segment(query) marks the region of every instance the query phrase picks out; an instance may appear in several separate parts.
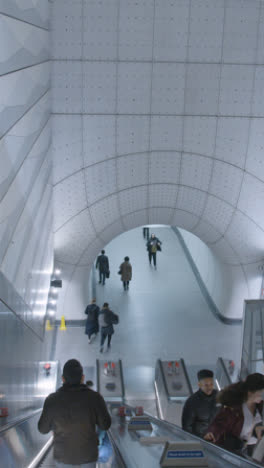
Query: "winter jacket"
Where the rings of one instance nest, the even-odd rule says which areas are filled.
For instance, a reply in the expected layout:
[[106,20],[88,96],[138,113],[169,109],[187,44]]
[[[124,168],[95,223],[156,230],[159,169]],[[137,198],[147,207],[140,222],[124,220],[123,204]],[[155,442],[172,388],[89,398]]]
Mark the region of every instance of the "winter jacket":
[[186,401],[183,409],[182,418],[182,427],[184,430],[194,434],[197,436],[202,437],[205,435],[208,430],[208,427],[210,423],[214,418],[217,412],[216,399],[217,391],[214,389],[211,395],[206,395],[200,388],[198,391],[189,397]]
[[107,256],[102,254],[97,257],[96,266],[96,268],[99,268],[99,271],[102,273],[107,273],[109,270],[109,263],[108,258]]
[[158,248],[158,246],[160,247],[162,243],[157,237],[152,238],[151,236],[147,243],[147,248],[148,252],[157,252]]
[[132,267],[129,261],[125,261],[120,265],[119,269],[121,273],[121,281],[131,281],[132,277]]
[[103,308],[100,312],[98,317],[99,323],[101,329],[101,333],[103,333],[106,335],[110,335],[114,334],[114,329],[113,324],[118,324],[119,320],[119,319],[118,315],[113,312],[109,309],[105,308]]
[[[240,436],[243,426],[244,422],[244,418],[242,404],[237,406],[223,406],[209,426],[207,432],[213,433],[216,442],[215,443],[220,446],[229,450],[236,449],[239,444]],[[261,404],[256,405],[256,408],[262,416],[263,403],[259,403]]]
[[85,314],[87,314],[87,317],[85,330],[85,334],[89,335],[87,334],[97,333],[99,329],[98,320],[98,316],[100,311],[99,307],[96,304],[92,303],[94,304],[90,304],[86,307]]
[[105,402],[101,395],[82,384],[74,385],[65,384],[46,398],[41,416],[38,425],[39,432],[45,434],[53,430],[54,436],[54,457],[56,460],[66,464],[83,464],[96,461],[98,457],[98,440],[96,432],[96,424],[102,429],[107,430],[111,424],[111,418],[107,410]]

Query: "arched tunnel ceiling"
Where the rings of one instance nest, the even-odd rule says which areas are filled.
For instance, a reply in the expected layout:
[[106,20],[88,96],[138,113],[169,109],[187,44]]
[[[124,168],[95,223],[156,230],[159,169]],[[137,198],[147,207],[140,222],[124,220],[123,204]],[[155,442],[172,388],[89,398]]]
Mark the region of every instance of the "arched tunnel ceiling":
[[264,3],[256,0],[101,0],[55,0],[52,4],[53,98],[54,217],[55,223],[55,255],[59,262],[75,265],[89,265],[103,245],[125,230],[147,223],[162,223],[182,227],[196,234],[214,250],[225,263],[236,264],[253,263],[263,258],[264,234],[264,124]]

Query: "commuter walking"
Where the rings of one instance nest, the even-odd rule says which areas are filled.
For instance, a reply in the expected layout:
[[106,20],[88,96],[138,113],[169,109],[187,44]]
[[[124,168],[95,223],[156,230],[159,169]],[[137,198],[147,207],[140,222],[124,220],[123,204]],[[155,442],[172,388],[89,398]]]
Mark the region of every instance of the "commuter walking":
[[86,308],[85,313],[87,316],[85,331],[85,334],[89,335],[88,336],[88,342],[90,345],[91,341],[92,335],[96,336],[99,330],[98,317],[100,310],[98,306],[97,304],[96,306],[96,300],[94,297],[91,302]]
[[41,416],[38,423],[38,428],[41,433],[46,434],[53,430],[54,440],[54,450],[55,466],[58,468],[77,466],[84,468],[96,468],[96,462],[98,459],[98,439],[96,431],[96,425],[103,430],[109,429],[111,422],[111,418],[108,412],[104,399],[99,393],[92,390],[84,384],[84,380],[83,369],[79,361],[75,359],[71,359],[64,364],[62,380],[64,385],[55,392],[51,394],[46,398]]
[[108,258],[105,254],[105,252],[103,249],[98,257],[97,256],[96,267],[99,271],[99,284],[105,284],[105,279],[108,278],[110,273],[109,268],[109,262]]
[[119,319],[118,315],[113,312],[109,309],[109,305],[108,303],[104,303],[102,309],[99,314],[99,323],[101,330],[101,337],[100,350],[101,354],[103,352],[105,339],[107,338],[107,346],[108,350],[110,349],[112,336],[114,333],[114,329],[113,325],[119,323]]
[[131,281],[132,277],[132,267],[129,261],[129,257],[127,255],[124,259],[124,262],[120,265],[118,274],[119,273],[121,276],[121,280],[123,283],[124,290],[128,290],[129,288],[129,282]]
[[145,240],[146,238],[148,242],[149,239],[149,228],[147,227],[143,227],[143,236]]
[[161,251],[161,246],[162,242],[154,235],[156,234],[151,234],[151,236],[146,245],[147,245],[149,260],[150,265],[151,265],[151,261],[153,257],[153,262],[155,269],[157,268],[156,265],[156,257],[157,251]]
[[251,456],[254,449],[264,430],[262,418],[263,405],[264,375],[259,373],[255,373],[247,376],[246,380],[230,385],[222,390],[217,397],[217,402],[223,405],[209,426],[207,432],[204,437],[205,440],[212,442],[221,447],[236,453]]
[[214,388],[214,373],[210,370],[204,369],[197,372],[199,390],[189,397],[186,401],[183,409],[182,418],[182,428],[187,431],[197,436],[202,437],[206,434],[209,425],[214,418],[217,412],[216,400],[217,392]]

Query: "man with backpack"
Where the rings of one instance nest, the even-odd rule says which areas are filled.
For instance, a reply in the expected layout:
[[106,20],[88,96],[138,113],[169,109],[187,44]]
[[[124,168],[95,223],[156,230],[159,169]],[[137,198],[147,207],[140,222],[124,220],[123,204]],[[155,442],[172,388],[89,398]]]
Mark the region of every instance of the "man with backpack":
[[102,354],[104,347],[104,343],[107,336],[108,341],[107,344],[108,351],[110,349],[112,336],[114,333],[114,329],[113,325],[119,323],[119,319],[118,315],[113,312],[109,309],[109,304],[105,302],[103,305],[102,309],[99,314],[98,318],[101,331],[101,336],[100,351]]

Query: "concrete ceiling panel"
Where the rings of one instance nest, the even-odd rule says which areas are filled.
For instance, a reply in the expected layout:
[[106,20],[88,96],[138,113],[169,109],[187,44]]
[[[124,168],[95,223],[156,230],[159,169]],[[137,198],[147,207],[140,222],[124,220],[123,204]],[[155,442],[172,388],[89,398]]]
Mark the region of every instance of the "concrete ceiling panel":
[[264,219],[263,215],[264,197],[264,183],[250,174],[245,173],[242,187],[238,203],[238,208],[250,218],[259,226],[264,230]]
[[246,163],[246,170],[260,179],[264,181],[264,130],[263,119],[252,119],[251,121],[249,142],[248,153]]
[[159,116],[153,115],[151,119],[151,127],[150,148],[153,150],[157,150],[182,151],[183,122],[182,117],[172,116]]
[[229,242],[235,251],[238,255],[240,259],[241,263],[252,263],[263,257],[263,253],[264,233],[262,229],[241,212],[237,211],[233,217],[232,221],[225,235],[225,237]]
[[52,107],[53,113],[81,113],[83,105],[82,98],[82,66],[81,62],[75,61],[57,61],[52,62]]
[[211,156],[213,155],[215,147],[215,140],[217,121],[216,117],[184,117],[184,144],[183,148],[185,152],[193,152],[204,155]]
[[255,2],[239,2],[239,5],[232,2],[226,2],[225,17],[223,52],[223,61],[230,63],[243,63],[254,64],[256,59],[256,55],[259,12]]
[[233,164],[243,169],[245,167],[245,163],[248,145],[248,137],[249,133],[250,119],[244,118],[237,118],[223,117],[218,119],[217,128],[216,146],[215,153],[215,157],[231,164]]
[[104,247],[104,241],[98,237],[92,241],[87,248],[83,254],[79,263],[80,265],[81,266],[88,265],[94,262],[101,249]]
[[235,210],[227,203],[213,196],[209,195],[208,197],[203,215],[203,219],[215,227],[216,230],[222,234],[224,234],[230,223]]
[[143,209],[148,207],[148,191],[147,186],[142,186],[144,187],[140,187],[124,190],[119,194],[119,199],[120,209],[122,216],[126,215],[127,213],[136,212]]
[[202,239],[205,243],[210,244],[215,242],[220,239],[221,235],[211,224],[206,222],[206,221],[201,220],[197,226],[192,230],[193,234],[197,235],[200,239]]
[[117,133],[116,137],[117,143],[117,154],[122,155],[140,152],[148,151],[149,147],[150,120],[150,117],[142,116],[117,116]]
[[209,187],[211,176],[213,164],[213,159],[193,154],[184,153],[182,156],[181,166],[181,170],[180,183],[183,185],[190,186],[207,192]]
[[155,61],[185,61],[187,54],[188,32],[189,6],[185,0],[174,0],[173,2],[170,0],[156,0],[155,5],[154,43],[154,49],[153,53]]
[[192,231],[193,227],[198,224],[199,219],[196,215],[182,210],[176,209],[174,213],[172,221],[172,225],[178,227],[185,229],[189,231]]
[[102,0],[100,1],[86,0],[83,4],[83,54],[86,59],[93,60],[117,60],[117,49],[118,45],[117,38],[118,27],[117,23],[118,13],[118,2],[115,0]]
[[179,189],[177,201],[177,208],[194,214],[199,217],[202,215],[204,208],[207,196],[205,192],[193,188],[180,186]]
[[151,153],[150,162],[150,183],[166,183],[177,184],[179,183],[179,179],[181,163],[181,153],[173,152],[155,152]]
[[119,39],[118,55],[120,60],[152,60],[153,23],[154,9],[154,4],[153,0],[144,0],[144,2],[133,0],[129,2],[120,2]]
[[185,96],[185,113],[188,115],[210,115],[215,116],[218,111],[218,96],[220,76],[220,65],[216,64],[187,64],[187,72]]
[[72,219],[59,230],[56,234],[55,239],[55,243],[56,259],[63,262],[75,264],[82,255],[85,248],[90,243],[94,240],[96,235],[91,220],[88,210],[84,210]]
[[149,219],[149,223],[152,224],[161,224],[170,225],[173,213],[173,209],[167,208],[150,208],[148,211]]
[[151,63],[134,62],[134,63],[125,62],[120,62],[118,66],[118,93],[117,112],[121,114],[150,114],[151,98],[151,74],[152,70]]
[[[263,106],[264,84],[264,66],[258,66],[257,68],[256,66],[255,76],[254,89],[252,107],[252,113],[254,116],[263,117]],[[259,97],[261,96],[262,98]]]
[[142,154],[120,157],[118,158],[117,163],[117,183],[119,190],[120,190],[132,187],[136,185],[144,185],[148,183],[148,154],[142,153]]
[[238,199],[244,174],[242,170],[231,165],[220,161],[215,161],[213,171],[209,192],[225,201],[234,206],[236,206]]
[[97,233],[101,233],[105,228],[117,220],[120,216],[118,204],[118,199],[117,195],[112,195],[94,204],[90,209],[92,220]]
[[157,114],[183,114],[184,108],[184,99],[185,77],[185,65],[177,63],[154,63],[153,67],[152,88],[152,113]]
[[54,187],[54,230],[57,231],[61,226],[87,207],[87,201],[85,189],[84,175],[82,171],[81,171],[65,179]]
[[88,113],[104,113],[106,114],[115,112],[116,102],[116,65],[112,62],[83,62],[83,94],[82,98],[83,108],[83,112]]
[[53,168],[54,184],[57,184],[58,182],[83,168],[82,143],[82,119],[80,115],[55,115],[52,117],[53,135],[52,143],[53,155]]
[[225,9],[224,8],[224,0],[212,0],[209,2],[205,2],[202,0],[196,0],[195,2],[191,2],[190,17],[189,50],[188,57],[191,62],[203,62],[208,63],[221,61],[222,43],[223,29]]
[[178,191],[178,185],[177,185],[156,184],[158,185],[150,185],[149,188],[149,206],[152,207],[169,207],[174,208],[176,204],[177,195]]
[[108,160],[89,167],[85,171],[85,177],[87,198],[89,205],[90,205],[101,199],[106,197],[116,191],[116,166],[114,160]]
[[84,166],[86,167],[115,156],[115,120],[114,116],[102,115],[83,115],[83,150]]
[[146,224],[148,224],[147,219],[148,219],[147,214],[147,210],[141,210],[134,213],[131,213],[122,217],[123,223],[126,229],[129,230],[134,228],[135,227],[140,226]]
[[228,264],[239,265],[241,262],[237,254],[232,247],[228,241],[223,237],[214,244],[210,246],[215,254],[220,258],[222,262]]
[[223,116],[251,116],[252,97],[254,78],[254,67],[246,65],[222,65],[219,103],[219,113]]
[[81,59],[82,55],[82,0],[57,0],[51,3],[52,12],[51,16],[52,38],[52,45],[51,49],[52,57],[58,59]]
[[105,242],[105,246],[106,245],[113,239],[119,235],[124,231],[123,225],[120,218],[119,220],[115,222],[109,226],[100,234],[100,238]]

